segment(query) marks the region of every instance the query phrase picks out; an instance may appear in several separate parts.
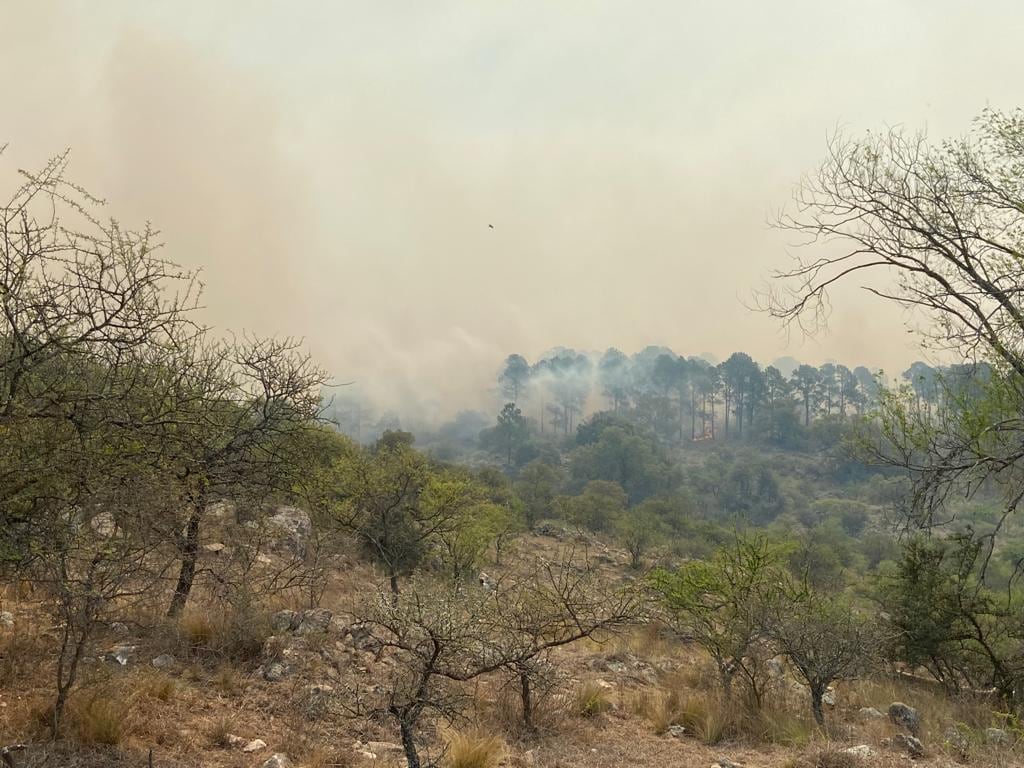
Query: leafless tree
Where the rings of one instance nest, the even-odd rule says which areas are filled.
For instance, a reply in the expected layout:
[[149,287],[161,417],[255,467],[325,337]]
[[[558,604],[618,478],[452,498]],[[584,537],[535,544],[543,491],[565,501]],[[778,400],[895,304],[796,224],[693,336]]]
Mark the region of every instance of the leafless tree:
[[[764,308],[786,323],[814,333],[827,319],[833,287],[856,279],[879,298],[896,303],[924,321],[917,331],[930,349],[952,354],[969,364],[991,365],[991,387],[978,375],[974,394],[964,387],[946,386],[950,407],[941,429],[918,423],[896,412],[887,414],[891,434],[873,448],[881,459],[908,468],[915,479],[914,512],[918,522],[929,523],[951,490],[970,493],[990,479],[1004,489],[1007,515],[1015,509],[1023,496],[1017,468],[1022,460],[1020,406],[1024,399],[1024,195],[1024,111],[984,111],[967,137],[934,145],[924,134],[895,129],[854,139],[838,134],[829,141],[824,162],[798,185],[792,205],[777,218],[778,226],[801,237],[792,268],[776,273],[774,283],[762,297]],[[979,400],[985,400],[986,419],[971,418]]]

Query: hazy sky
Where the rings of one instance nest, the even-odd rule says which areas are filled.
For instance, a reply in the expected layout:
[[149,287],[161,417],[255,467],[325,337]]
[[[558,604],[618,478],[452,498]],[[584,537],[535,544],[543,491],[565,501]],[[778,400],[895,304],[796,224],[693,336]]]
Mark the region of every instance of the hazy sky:
[[222,328],[304,336],[315,355],[342,380],[353,379],[396,404],[470,402],[509,351],[535,356],[552,345],[635,351],[649,344],[668,344],[684,354],[746,352],[763,361],[787,353],[814,363],[828,358],[896,369],[917,355],[896,311],[852,289],[838,296],[829,334],[812,341],[785,340],[771,319],[746,311],[742,303],[770,269],[786,265],[787,237],[765,225],[771,211],[784,203],[794,182],[820,159],[827,134],[839,124],[854,132],[902,123],[942,136],[963,133],[982,107],[1020,105],[1024,5],[1018,2],[856,1],[719,2],[663,1],[276,2],[0,1],[0,67],[5,77],[0,113],[0,143],[11,142],[0,166],[34,166],[65,146],[73,147],[73,176],[110,203],[110,212],[132,225],[150,220],[162,231],[169,258],[203,270],[209,319]]

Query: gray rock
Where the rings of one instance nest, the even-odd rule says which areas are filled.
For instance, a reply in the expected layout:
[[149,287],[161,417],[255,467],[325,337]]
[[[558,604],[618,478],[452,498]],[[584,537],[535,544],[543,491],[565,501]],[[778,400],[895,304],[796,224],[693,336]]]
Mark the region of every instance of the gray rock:
[[274,632],[288,632],[293,630],[298,627],[300,619],[299,615],[296,611],[288,610],[282,610],[273,614],[270,620],[271,626]]
[[604,666],[609,671],[616,674],[625,674],[628,672],[628,668],[626,664],[620,661],[616,661],[608,661]]
[[261,768],[292,768],[293,764],[289,758],[284,753],[276,753],[262,763]]
[[300,557],[306,557],[308,545],[312,532],[312,523],[308,513],[296,507],[286,506],[281,506],[276,508],[267,521],[269,527],[277,533],[277,543],[280,550],[285,553]]
[[742,764],[734,762],[727,758],[719,757],[716,762],[710,768],[743,768]]
[[101,512],[93,517],[89,522],[89,525],[96,534],[104,538],[111,538],[117,533],[117,524],[113,515],[108,512]]
[[858,758],[865,759],[873,757],[875,753],[874,749],[868,745],[862,744],[847,748],[841,751],[845,754],[848,754]]
[[920,717],[918,711],[914,708],[901,702],[893,702],[888,709],[888,715],[891,722],[898,728],[904,728],[910,732],[915,737],[919,735],[920,727]]
[[129,662],[133,659],[137,650],[136,646],[128,645],[118,645],[109,650],[105,657],[108,661],[115,663],[121,666],[127,666]]
[[497,589],[497,582],[490,576],[484,572],[481,572],[478,577],[479,584],[485,591],[492,592]]
[[242,747],[242,752],[251,753],[266,749],[267,745],[265,741],[257,738],[250,741]]
[[836,699],[834,690],[829,689],[825,691],[822,697],[822,703],[828,706],[836,706]]
[[268,682],[276,683],[285,679],[294,673],[294,669],[288,664],[281,662],[273,662],[266,667],[263,672],[263,678]]
[[910,736],[900,733],[893,738],[893,745],[902,749],[908,753],[912,757],[920,757],[924,755],[924,749],[920,740],[914,736]]
[[354,625],[349,628],[349,633],[348,637],[349,641],[355,648],[365,651],[375,652],[380,649],[380,642],[373,635],[371,631],[368,627],[361,625]]
[[944,733],[944,739],[947,745],[953,748],[962,755],[966,755],[969,749],[970,744],[968,735],[963,733],[955,726],[949,726]]
[[686,729],[680,725],[677,724],[669,726],[667,730],[668,734],[676,738],[684,738],[686,735]]
[[171,669],[176,665],[177,661],[173,655],[164,653],[159,655],[153,659],[152,658],[151,664],[154,668],[162,670]]
[[403,747],[397,743],[378,741],[370,741],[365,744],[367,749],[379,755],[388,753],[395,754],[400,754],[404,752]]
[[990,745],[1005,745],[1010,742],[1010,738],[1007,732],[1000,728],[990,727],[985,729],[985,742]]
[[301,635],[326,632],[329,628],[334,614],[330,610],[322,608],[312,609],[304,610],[299,617],[296,632]]
[[863,720],[873,720],[883,718],[887,716],[874,707],[861,707],[858,712],[858,716]]
[[13,613],[6,611],[0,611],[0,625],[8,628],[13,627],[15,623],[15,619]]
[[122,637],[127,636],[130,632],[129,627],[125,624],[121,622],[112,622],[110,626],[111,631],[117,635]]
[[766,663],[766,668],[770,676],[771,677],[776,679],[784,677],[785,672],[784,667],[781,661],[776,658],[771,658]]

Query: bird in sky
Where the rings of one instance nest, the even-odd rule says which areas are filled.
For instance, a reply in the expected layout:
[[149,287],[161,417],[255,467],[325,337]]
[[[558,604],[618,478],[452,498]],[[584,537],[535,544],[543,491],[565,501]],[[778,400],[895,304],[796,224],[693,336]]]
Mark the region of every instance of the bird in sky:
[[492,224],[488,224],[488,226],[490,229],[494,229],[494,225]]

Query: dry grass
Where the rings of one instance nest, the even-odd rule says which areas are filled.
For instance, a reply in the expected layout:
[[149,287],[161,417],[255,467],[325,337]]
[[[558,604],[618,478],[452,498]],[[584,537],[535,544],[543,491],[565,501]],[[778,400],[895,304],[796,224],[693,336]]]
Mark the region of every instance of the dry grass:
[[211,746],[221,748],[228,748],[232,746],[232,741],[231,737],[235,732],[233,721],[226,716],[222,715],[212,722],[206,734]]
[[865,768],[865,762],[862,758],[844,751],[844,747],[828,743],[816,747],[810,750],[794,764],[799,768]]
[[568,701],[568,708],[574,715],[585,718],[589,718],[604,713],[613,707],[610,690],[596,681],[584,681],[570,695]]
[[14,689],[19,687],[30,678],[39,665],[41,659],[48,655],[50,650],[43,635],[38,630],[18,623],[14,628],[0,628],[0,689]]
[[130,700],[110,690],[101,690],[78,694],[69,701],[66,712],[65,721],[68,731],[78,743],[90,746],[119,746],[133,730],[134,723],[131,718],[132,704]]
[[132,676],[131,684],[135,692],[139,695],[164,702],[169,702],[174,696],[178,687],[178,681],[166,673],[155,670],[143,668]]
[[244,664],[255,663],[261,659],[265,642],[272,634],[268,612],[252,609],[207,610],[193,608],[180,619],[177,626],[179,639],[183,646],[180,650],[186,657],[193,656],[225,659]]
[[505,744],[501,737],[478,726],[474,726],[468,729],[451,734],[447,741],[446,764],[451,768],[497,768],[505,754]]

